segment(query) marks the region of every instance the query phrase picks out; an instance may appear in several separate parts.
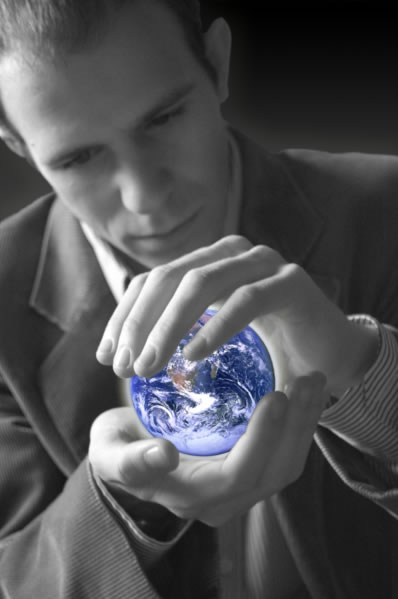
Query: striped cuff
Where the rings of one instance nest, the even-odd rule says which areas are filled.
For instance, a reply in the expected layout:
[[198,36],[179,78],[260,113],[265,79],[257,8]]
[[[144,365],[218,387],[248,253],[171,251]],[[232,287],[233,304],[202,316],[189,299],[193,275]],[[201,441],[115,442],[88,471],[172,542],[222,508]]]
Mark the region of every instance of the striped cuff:
[[169,541],[165,542],[150,537],[143,532],[134,521],[113,497],[99,477],[92,471],[93,478],[105,502],[115,515],[123,527],[129,534],[131,544],[139,560],[142,567],[146,571],[150,568],[168,551],[173,547],[191,526],[194,520],[188,520],[176,531],[176,535]]
[[394,461],[398,459],[398,345],[391,327],[382,325],[372,318],[365,315],[355,315],[348,318],[362,326],[378,327],[379,337],[379,352],[376,360],[368,371],[359,385],[349,388],[340,399],[328,407],[322,414],[319,424],[326,427],[361,451],[380,458]]

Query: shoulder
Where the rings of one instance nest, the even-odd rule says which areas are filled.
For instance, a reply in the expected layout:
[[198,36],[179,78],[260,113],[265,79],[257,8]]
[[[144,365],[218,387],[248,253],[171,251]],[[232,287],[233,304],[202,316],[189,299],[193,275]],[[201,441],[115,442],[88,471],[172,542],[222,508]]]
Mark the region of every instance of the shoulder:
[[344,283],[347,299],[346,310],[371,313],[385,322],[396,324],[398,318],[395,300],[398,288],[398,271],[397,267],[398,243],[397,229],[398,225],[398,158],[394,156],[353,153],[335,154],[324,152],[301,150],[293,150],[281,153],[281,158],[295,183],[313,206],[323,217],[324,224],[317,248],[310,258],[311,262],[326,272],[332,271]]
[[48,194],[29,205],[20,211],[3,220],[0,224],[0,254],[2,258],[0,262],[0,285],[11,292],[24,280],[26,283],[34,276],[40,253],[49,212],[55,198],[54,194]]
[[384,176],[389,174],[398,173],[398,157],[392,155],[374,154],[355,152],[348,152],[336,153],[324,151],[308,149],[288,149],[278,153],[290,168],[302,170],[304,172],[317,172],[332,175],[336,174],[340,177],[345,176],[348,180],[358,176],[367,178],[374,175],[379,176]]
[[323,205],[328,210],[330,201],[333,201],[333,207],[336,211],[340,205],[346,209],[353,205],[369,205],[378,197],[378,204],[382,198],[398,207],[395,198],[398,187],[398,156],[368,154],[355,152],[343,153],[333,153],[320,151],[295,149],[281,152],[279,157],[292,178],[309,199],[316,203],[321,210]]
[[0,222],[0,246],[3,256],[9,257],[9,254],[14,254],[21,258],[30,249],[32,249],[32,243],[41,240],[50,209],[55,199],[54,193],[51,193],[36,200],[18,212],[8,217]]
[[50,193],[37,199],[21,210],[4,219],[0,223],[0,243],[5,243],[8,237],[16,234],[17,235],[21,232],[27,232],[38,227],[41,223],[45,223],[47,218],[48,213],[55,199],[54,193]]
[[394,255],[398,248],[398,238],[396,233],[398,224],[398,157],[394,156],[357,153],[334,153],[306,150],[289,150],[280,153],[280,158],[295,185],[307,199],[317,212],[321,214],[326,224],[325,235],[334,236],[338,235],[341,241],[350,239],[352,243],[363,247],[365,251],[375,251],[376,245],[385,257]]

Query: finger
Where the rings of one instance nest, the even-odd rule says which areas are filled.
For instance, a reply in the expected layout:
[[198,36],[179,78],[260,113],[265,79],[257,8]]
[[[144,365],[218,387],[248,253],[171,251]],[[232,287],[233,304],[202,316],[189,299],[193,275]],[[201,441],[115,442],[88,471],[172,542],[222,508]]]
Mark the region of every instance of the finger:
[[139,296],[148,276],[148,273],[143,273],[134,277],[130,283],[122,299],[115,310],[106,327],[96,353],[97,360],[104,365],[111,365],[115,355],[121,331],[124,323]]
[[[117,339],[118,350],[113,364],[116,374],[123,377],[133,376],[135,372],[134,363],[141,353],[147,338],[173,296],[185,274],[192,269],[199,268],[206,264],[228,257],[237,255],[251,246],[250,242],[240,236],[229,236],[208,247],[201,248],[172,262],[155,268],[150,272],[140,293],[132,308],[127,314],[123,312],[124,322]],[[195,318],[190,315],[188,328],[184,330],[182,337],[195,322]],[[156,342],[148,344],[147,350],[156,350],[157,346]],[[181,336],[175,343],[174,350],[180,340]],[[164,340],[164,333],[159,335]]]
[[282,311],[292,300],[292,282],[290,274],[296,265],[286,264],[282,259],[275,265],[276,269],[265,278],[239,287],[227,300],[217,313],[213,317],[198,333],[195,337],[184,349],[184,354],[187,359],[196,361],[204,358],[226,342],[259,316]]
[[[273,274],[282,261],[281,256],[266,246],[258,246],[237,256],[216,261],[201,267],[192,269],[186,274],[160,317],[149,334],[142,352],[134,364],[134,370],[142,376],[150,376],[165,366],[181,340],[210,305],[221,298],[230,295],[237,286],[243,286]],[[244,320],[244,325],[237,332],[243,328],[249,321],[243,311],[239,318]],[[232,324],[228,323],[227,329],[231,328]],[[227,342],[231,335],[226,338]]]
[[321,373],[315,372],[305,376],[299,377],[288,387],[287,392],[289,398],[288,409],[278,448],[274,455],[273,461],[269,466],[268,470],[264,473],[261,485],[264,492],[268,494],[271,481],[276,484],[276,491],[295,481],[302,473],[312,443],[315,430],[325,404],[325,393],[326,377]]
[[278,446],[288,406],[287,398],[283,393],[277,391],[266,394],[258,404],[250,420],[246,431],[231,450],[222,465],[221,477],[228,482],[227,487],[229,493],[239,494],[251,489],[266,468]]
[[179,468],[168,476],[166,480],[162,481],[162,488],[156,496],[156,500],[180,517],[189,517],[222,502],[230,501],[234,497],[238,497],[256,490],[257,481],[263,472],[276,450],[283,427],[284,414],[287,410],[287,398],[282,392],[274,392],[266,395],[258,404],[250,420],[246,431],[227,455],[216,460],[201,459],[196,461],[180,462]]
[[246,431],[225,458],[215,463],[200,463],[181,477],[181,470],[170,473],[160,495],[160,502],[177,515],[181,517],[194,517],[211,525],[216,525],[226,520],[221,505],[235,514],[242,513],[257,502],[278,492],[296,479],[301,472],[306,459],[316,425],[325,402],[324,394],[325,378],[321,373],[314,373],[306,377],[299,377],[289,389],[290,399],[282,392],[270,392],[258,404],[249,423]]
[[178,466],[179,456],[177,449],[168,441],[164,439],[153,439],[137,440],[137,436],[135,420],[131,416],[131,408],[120,408],[104,413],[94,421],[90,433],[89,459],[95,471],[105,482],[125,488],[138,495],[143,492],[152,495],[155,487],[159,482],[161,476],[173,470]]
[[153,500],[162,505],[178,516],[186,518],[196,517],[202,511],[251,491],[253,484],[264,469],[263,462],[269,460],[277,443],[283,427],[283,415],[287,408],[287,397],[278,391],[266,396],[260,401],[253,414],[246,431],[226,457],[222,456],[215,459],[199,458],[195,460],[181,460],[177,469],[167,475],[154,493]]

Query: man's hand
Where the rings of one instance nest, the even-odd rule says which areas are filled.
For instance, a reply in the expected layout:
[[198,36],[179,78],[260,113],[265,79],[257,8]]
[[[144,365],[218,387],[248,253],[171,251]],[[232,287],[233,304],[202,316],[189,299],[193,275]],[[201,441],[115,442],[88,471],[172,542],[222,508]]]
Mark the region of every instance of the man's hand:
[[348,387],[359,382],[375,357],[378,340],[371,330],[355,325],[324,295],[302,268],[295,264],[286,263],[278,253],[266,246],[254,246],[246,239],[239,236],[228,236],[210,246],[200,249],[134,278],[108,324],[97,352],[97,358],[103,365],[112,365],[116,374],[122,377],[138,375],[148,377],[160,371],[168,362],[180,341],[208,307],[214,303],[222,306],[184,349],[185,358],[193,360],[203,359],[253,321],[266,337],[270,329],[283,357],[285,375],[280,386],[299,375],[314,371],[323,372],[328,379],[328,390],[334,395],[339,395]]
[[91,431],[89,458],[95,472],[112,489],[122,489],[144,501],[151,501],[163,506],[180,518],[199,520],[211,526],[219,526],[234,516],[242,514],[259,501],[281,490],[298,478],[303,470],[316,426],[327,397],[325,390],[325,377],[318,372],[298,379],[285,392],[270,392],[259,402],[249,422],[247,429],[227,455],[193,458],[179,453],[171,443],[163,439],[138,440],[139,434],[134,411],[129,408],[118,408],[103,413],[94,421]]

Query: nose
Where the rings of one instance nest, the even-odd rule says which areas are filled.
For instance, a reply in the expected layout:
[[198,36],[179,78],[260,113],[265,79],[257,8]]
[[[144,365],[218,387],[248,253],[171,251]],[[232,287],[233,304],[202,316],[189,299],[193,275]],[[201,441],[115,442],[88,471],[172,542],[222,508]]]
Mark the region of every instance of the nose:
[[149,214],[158,210],[166,200],[170,193],[171,189],[171,179],[170,174],[167,168],[150,161],[148,158],[139,160],[130,156],[120,164],[116,177],[116,183],[121,201],[125,208],[131,212],[139,214]]

